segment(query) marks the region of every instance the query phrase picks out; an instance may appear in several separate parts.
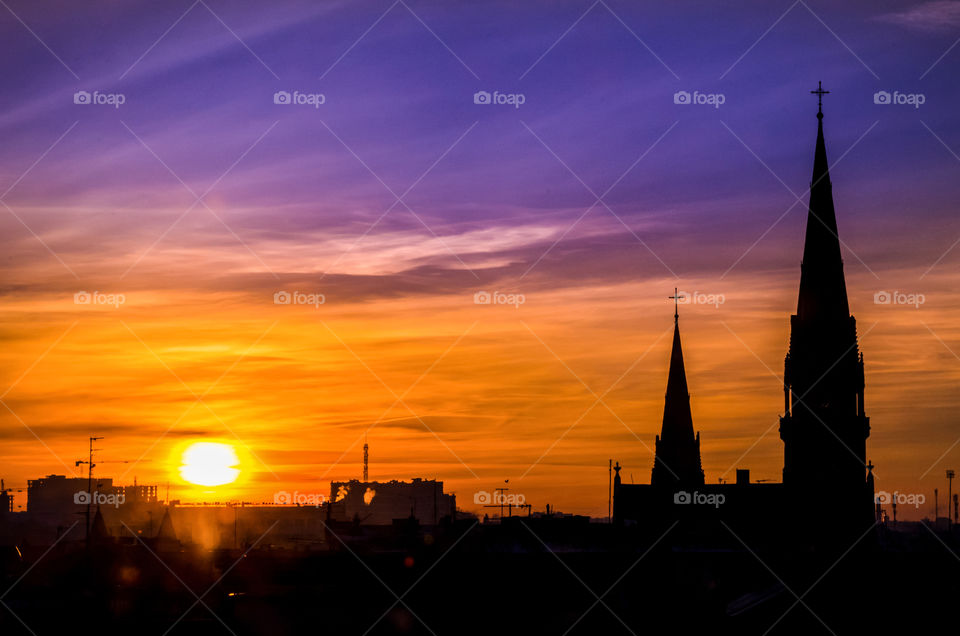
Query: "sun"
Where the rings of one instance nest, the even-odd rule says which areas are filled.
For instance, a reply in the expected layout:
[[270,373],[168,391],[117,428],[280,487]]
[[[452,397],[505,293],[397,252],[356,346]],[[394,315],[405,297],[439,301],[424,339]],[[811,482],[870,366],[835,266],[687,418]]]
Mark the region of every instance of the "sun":
[[184,450],[181,457],[180,476],[186,481],[196,485],[205,486],[219,486],[234,482],[240,474],[240,460],[234,447],[228,444],[209,442],[194,442]]

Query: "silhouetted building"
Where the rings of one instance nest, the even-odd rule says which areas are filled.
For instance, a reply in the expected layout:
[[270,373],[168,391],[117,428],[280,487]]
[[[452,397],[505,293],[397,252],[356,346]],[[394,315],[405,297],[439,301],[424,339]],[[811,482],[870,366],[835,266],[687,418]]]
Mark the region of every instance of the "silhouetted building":
[[37,537],[49,538],[58,536],[73,527],[71,538],[80,539],[84,537],[88,510],[91,527],[95,510],[99,508],[105,530],[109,534],[116,536],[129,532],[124,525],[146,534],[155,520],[160,518],[163,505],[157,498],[157,487],[148,485],[115,486],[111,477],[96,478],[91,485],[87,478],[67,477],[63,475],[48,475],[27,482],[27,501],[25,518],[21,521],[30,525]]
[[721,523],[753,541],[772,536],[774,527],[783,522],[785,495],[783,484],[765,483],[750,483],[749,470],[737,469],[735,484],[706,484],[699,450],[699,434],[694,433],[688,389],[679,335],[678,317],[675,311],[675,328],[665,400],[662,433],[656,439],[655,461],[650,484],[623,484],[620,476],[621,466],[615,465],[614,492],[614,521],[619,524],[638,525],[659,534],[677,522],[683,522],[682,529],[686,540],[709,543],[722,534],[725,539],[731,538]]
[[818,113],[818,129],[797,308],[797,313],[791,316],[791,338],[784,368],[784,414],[780,421],[780,436],[784,443],[783,481],[796,501],[811,502],[834,521],[860,526],[872,519],[872,489],[867,491],[865,442],[870,430],[864,407],[864,363],[858,348],[856,322],[849,309],[823,131],[823,110]]
[[422,525],[437,525],[444,517],[455,518],[456,500],[454,495],[443,493],[443,481],[427,480],[416,478],[411,482],[393,481],[385,482],[352,480],[347,482],[331,482],[331,514],[334,521],[351,521],[355,519],[366,525],[391,525],[395,519],[405,519],[413,515]]
[[[869,420],[864,413],[864,365],[858,346],[855,320],[849,311],[823,131],[822,107],[818,112],[818,128],[797,310],[791,318],[791,336],[784,377],[784,414],[780,421],[780,434],[784,444],[783,484],[750,484],[748,470],[737,470],[736,484],[705,484],[701,463],[698,433],[694,433],[676,311],[673,343],[661,435],[656,438],[655,462],[650,485],[622,485],[618,466],[615,480],[614,519],[619,523],[639,523],[658,527],[675,520],[689,520],[697,529],[709,528],[711,521],[770,537],[771,524],[790,524],[798,528],[798,533],[772,534],[786,540],[801,539],[816,543],[850,544],[874,522],[872,465],[867,468],[865,442],[869,434]],[[797,510],[811,516],[820,516],[824,523],[799,523]]]
[[13,495],[0,483],[0,517],[4,516],[13,512]]
[[[87,492],[90,485],[87,478],[67,477],[63,475],[49,475],[27,482],[27,512],[32,521],[51,526],[69,527],[78,520],[82,520],[87,511],[89,503],[93,503],[91,494]],[[112,478],[96,479],[92,490],[103,495],[115,495]]]

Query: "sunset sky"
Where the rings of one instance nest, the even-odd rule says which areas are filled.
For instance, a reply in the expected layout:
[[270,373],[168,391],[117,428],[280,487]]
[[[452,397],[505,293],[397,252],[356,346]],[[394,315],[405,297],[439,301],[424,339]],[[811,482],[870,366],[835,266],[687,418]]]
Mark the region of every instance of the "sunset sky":
[[[472,493],[508,484],[537,508],[606,516],[608,458],[621,461],[625,482],[648,483],[663,409],[675,286],[695,301],[680,306],[680,322],[694,418],[708,483],[750,467],[753,478],[780,481],[783,455],[777,427],[783,404],[781,377],[796,298],[816,128],[816,81],[826,88],[824,126],[851,305],[866,365],[867,452],[881,490],[926,493],[929,506],[897,512],[900,519],[932,515],[934,487],[946,498],[946,468],[960,468],[960,325],[960,83],[960,1],[831,3],[807,0],[745,3],[513,2],[163,2],[2,0],[0,21],[0,472],[10,487],[50,473],[80,476],[89,435],[102,435],[100,460],[96,473],[122,483],[170,484],[172,498],[269,501],[278,490],[328,493],[330,481],[359,478],[364,434],[371,447],[370,479],[440,478],[465,509],[475,510]],[[179,453],[195,440],[233,443],[241,461],[241,480],[216,490],[191,487],[178,480]],[[316,105],[274,103],[277,91],[323,96]],[[476,304],[480,291],[519,295],[522,304]],[[522,104],[474,103],[477,91],[522,97]],[[325,299],[321,305],[274,303],[281,292]],[[674,103],[679,91],[718,101],[719,105]],[[112,103],[74,103],[79,90]],[[879,90],[911,103],[874,103]],[[895,303],[875,303],[880,292],[894,293]]]

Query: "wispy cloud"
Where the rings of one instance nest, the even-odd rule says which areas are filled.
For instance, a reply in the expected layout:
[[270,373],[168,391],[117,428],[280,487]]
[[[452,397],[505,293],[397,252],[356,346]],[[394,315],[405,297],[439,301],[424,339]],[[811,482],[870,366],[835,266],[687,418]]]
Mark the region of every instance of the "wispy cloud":
[[880,21],[898,25],[913,30],[928,32],[943,32],[952,31],[960,27],[960,1],[952,0],[936,0],[931,2],[924,2],[905,11],[887,13],[877,16],[875,19]]

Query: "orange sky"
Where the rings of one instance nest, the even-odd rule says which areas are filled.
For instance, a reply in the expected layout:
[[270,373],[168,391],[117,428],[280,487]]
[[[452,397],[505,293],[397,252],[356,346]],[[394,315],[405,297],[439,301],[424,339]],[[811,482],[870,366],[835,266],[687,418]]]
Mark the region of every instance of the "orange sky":
[[[653,438],[659,431],[670,343],[672,277],[561,289],[531,288],[520,307],[474,304],[472,292],[341,302],[332,294],[320,308],[274,304],[270,288],[299,288],[267,282],[263,291],[137,290],[157,275],[149,269],[127,281],[126,302],[118,308],[74,304],[72,293],[23,293],[2,308],[4,403],[3,477],[16,488],[43,474],[72,474],[75,460],[85,457],[87,435],[103,435],[101,460],[138,460],[135,465],[101,465],[97,473],[124,482],[171,484],[171,498],[271,500],[276,490],[328,493],[329,481],[358,478],[364,432],[371,446],[371,480],[438,478],[457,494],[462,508],[473,509],[473,492],[493,489],[505,479],[534,506],[602,516],[606,514],[608,457],[622,462],[624,481],[649,482]],[[782,403],[780,380],[798,272],[785,269],[766,275],[679,281],[683,290],[724,295],[723,305],[681,305],[681,326],[695,426],[701,433],[704,470],[709,483],[746,466],[754,479],[780,480],[782,449],[776,426]],[[867,455],[877,465],[878,489],[928,493],[931,508],[933,487],[944,489],[943,470],[960,460],[960,448],[945,452],[956,439],[950,415],[960,363],[949,349],[960,350],[949,271],[925,277],[925,303],[920,308],[873,304],[877,278],[848,260],[848,287],[866,361],[867,410],[872,426]],[[195,439],[236,443],[243,459],[243,479],[227,488],[199,490],[177,479],[177,451]],[[892,290],[895,273],[883,272],[885,286]],[[900,518],[931,513],[900,510]]]

